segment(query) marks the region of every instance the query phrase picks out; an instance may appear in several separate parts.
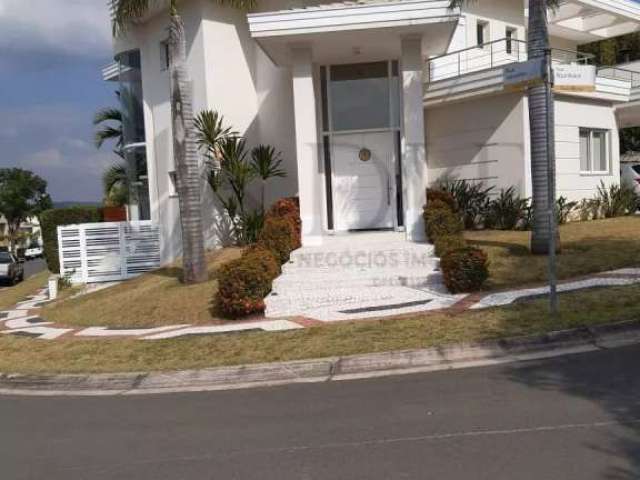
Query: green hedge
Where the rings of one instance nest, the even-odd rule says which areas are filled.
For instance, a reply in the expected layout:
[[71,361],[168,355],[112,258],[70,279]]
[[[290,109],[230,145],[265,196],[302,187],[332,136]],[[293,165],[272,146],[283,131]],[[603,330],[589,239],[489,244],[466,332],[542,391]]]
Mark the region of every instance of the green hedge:
[[64,208],[47,210],[41,214],[40,219],[43,241],[44,253],[50,273],[60,273],[57,236],[57,227],[67,225],[98,222],[102,222],[102,209],[95,207],[70,207]]

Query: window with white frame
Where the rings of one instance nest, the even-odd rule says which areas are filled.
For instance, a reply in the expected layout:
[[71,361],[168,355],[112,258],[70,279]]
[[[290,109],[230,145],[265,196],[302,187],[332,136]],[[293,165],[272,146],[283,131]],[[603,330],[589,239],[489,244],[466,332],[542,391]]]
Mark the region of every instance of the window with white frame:
[[581,173],[596,174],[605,174],[609,172],[610,158],[610,133],[608,130],[584,128],[580,128],[580,169]]
[[478,20],[477,25],[477,46],[480,48],[484,48],[485,44],[489,41],[489,22],[485,21]]

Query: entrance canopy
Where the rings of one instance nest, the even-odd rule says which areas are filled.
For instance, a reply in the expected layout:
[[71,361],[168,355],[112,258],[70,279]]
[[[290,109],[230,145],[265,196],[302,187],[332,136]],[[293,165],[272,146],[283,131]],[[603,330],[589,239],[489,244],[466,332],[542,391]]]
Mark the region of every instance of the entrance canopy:
[[634,32],[640,30],[640,4],[632,0],[569,0],[561,2],[558,8],[550,12],[549,23],[549,30],[551,35],[579,42],[590,42]]
[[313,52],[313,61],[317,63],[336,63],[342,60],[352,62],[357,56],[363,61],[396,58],[400,56],[400,40],[403,36],[420,35],[423,39],[424,54],[438,54],[445,50],[456,27],[460,14],[459,9],[449,9],[449,0],[373,1],[358,3],[350,2],[323,4],[305,8],[250,14],[248,20],[251,34],[277,65],[290,65],[290,48],[298,44],[310,45]]

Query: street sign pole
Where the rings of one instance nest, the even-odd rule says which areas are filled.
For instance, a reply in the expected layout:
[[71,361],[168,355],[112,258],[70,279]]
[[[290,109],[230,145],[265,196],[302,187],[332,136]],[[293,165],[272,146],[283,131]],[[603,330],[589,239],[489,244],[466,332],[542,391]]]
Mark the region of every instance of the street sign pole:
[[553,95],[553,67],[552,62],[551,49],[547,49],[545,53],[545,79],[547,118],[547,142],[548,164],[547,170],[548,176],[548,213],[550,236],[549,241],[548,264],[550,311],[552,318],[556,318],[558,313],[557,277],[556,246],[557,227],[556,208],[555,156],[555,136],[553,133],[555,128],[554,113],[552,109],[554,108]]

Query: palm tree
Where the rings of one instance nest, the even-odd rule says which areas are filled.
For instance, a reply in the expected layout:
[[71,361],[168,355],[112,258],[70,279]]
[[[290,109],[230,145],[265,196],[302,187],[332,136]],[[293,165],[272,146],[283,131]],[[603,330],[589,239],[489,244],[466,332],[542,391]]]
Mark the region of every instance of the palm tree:
[[[176,179],[181,221],[183,252],[183,282],[188,283],[199,283],[208,279],[204,250],[204,240],[200,192],[201,180],[198,163],[198,155],[195,137],[191,85],[186,63],[186,40],[183,22],[177,7],[178,0],[170,0],[168,9],[169,23],[169,67],[171,82],[170,92],[173,135],[173,149],[176,168]],[[153,5],[159,3],[152,0],[110,0],[112,8],[114,35],[127,29],[131,22],[139,19],[145,15]],[[251,7],[253,0],[212,0],[239,8]]]
[[[553,155],[555,146],[553,97],[548,82],[547,84],[530,87],[528,91],[530,135],[531,141],[531,156],[532,196],[534,208],[533,213],[531,241],[531,251],[535,254],[548,254],[552,230],[551,223],[556,215],[549,215],[549,210],[555,207],[555,161],[549,161],[549,156]],[[550,49],[550,45],[548,29],[548,7],[558,7],[558,0],[529,0],[528,37],[527,48],[529,60],[543,60],[544,71],[549,71],[550,55],[546,55]],[[458,7],[470,0],[451,0],[451,7]]]
[[123,157],[122,150],[124,144],[122,122],[122,112],[118,108],[112,107],[108,107],[100,110],[96,113],[93,120],[93,124],[96,128],[94,135],[94,142],[97,149],[101,148],[106,141],[113,140],[116,142],[114,151],[118,156]]

